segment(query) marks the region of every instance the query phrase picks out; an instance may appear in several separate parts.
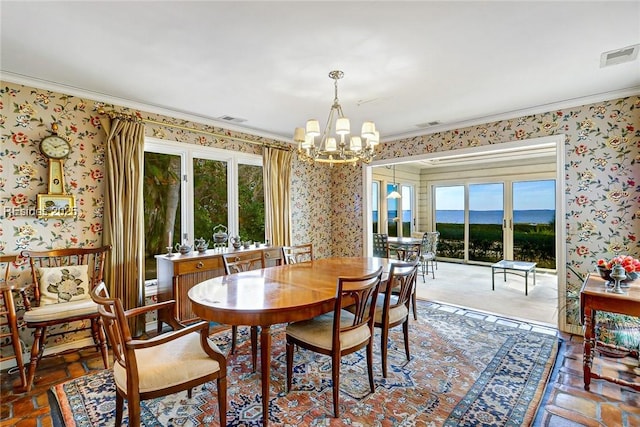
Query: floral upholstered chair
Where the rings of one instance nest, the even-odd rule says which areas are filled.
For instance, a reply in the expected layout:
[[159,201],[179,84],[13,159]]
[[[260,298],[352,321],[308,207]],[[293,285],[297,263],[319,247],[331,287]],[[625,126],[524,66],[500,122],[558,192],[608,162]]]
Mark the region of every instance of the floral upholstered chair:
[[[93,340],[93,346],[101,352],[105,369],[109,364],[106,340],[100,321],[97,304],[92,301],[90,293],[103,279],[105,257],[111,247],[104,246],[99,248],[72,248],[43,251],[22,251],[21,256],[29,261],[31,272],[34,299],[32,303],[25,299],[26,311],[23,318],[27,327],[34,329],[34,338],[27,377],[26,391],[29,391],[33,383],[37,367],[43,356],[47,341],[60,340],[65,334],[78,332],[83,329],[90,329]],[[79,328],[68,328],[63,325],[77,323]],[[63,352],[78,350],[74,348]],[[52,333],[48,334],[50,328]]]

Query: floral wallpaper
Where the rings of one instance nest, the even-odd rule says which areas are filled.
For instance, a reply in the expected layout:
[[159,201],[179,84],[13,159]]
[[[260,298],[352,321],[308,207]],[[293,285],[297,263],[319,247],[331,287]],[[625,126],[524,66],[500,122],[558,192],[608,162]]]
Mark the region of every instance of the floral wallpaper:
[[[198,128],[220,134],[261,142],[278,143],[264,138],[160,115],[131,110],[123,107],[8,82],[0,82],[0,130],[0,253],[12,254],[27,249],[37,250],[76,246],[97,246],[101,244],[104,200],[104,138],[99,110],[124,112],[160,123],[146,125],[146,134],[152,137],[251,153],[261,153],[260,146],[239,141],[163,126],[163,122]],[[640,256],[637,240],[640,230],[640,97],[630,97],[389,142],[378,147],[378,158],[404,157],[417,154],[508,142],[565,133],[567,263],[579,274],[588,273],[598,257],[619,252]],[[294,159],[292,167],[292,244],[313,242],[316,255],[320,257],[363,254],[362,203],[363,188],[361,167],[307,164]],[[50,134],[52,122],[58,124],[58,132],[72,140],[72,153],[65,161],[66,191],[75,196],[79,212],[78,218],[60,219],[39,219],[35,217],[36,194],[47,192],[47,160],[39,153],[39,140]],[[567,277],[568,296],[574,300],[582,282],[570,270]],[[575,309],[566,311],[569,323],[578,324]],[[24,344],[31,346],[29,331],[23,331]]]
[[[640,96],[625,98],[522,117],[389,142],[381,145],[377,157],[383,159],[400,157],[515,141],[561,134],[565,135],[566,224],[567,298],[566,317],[569,324],[578,325],[579,305],[578,298],[583,276],[593,271],[597,259],[619,253],[632,255],[637,258],[640,254],[638,239],[640,235]],[[362,220],[353,214],[360,213],[362,191],[361,168],[340,167],[333,170],[332,181],[335,190],[332,196],[332,207],[334,255],[357,255],[362,247]],[[348,201],[343,205],[338,205],[339,201]]]

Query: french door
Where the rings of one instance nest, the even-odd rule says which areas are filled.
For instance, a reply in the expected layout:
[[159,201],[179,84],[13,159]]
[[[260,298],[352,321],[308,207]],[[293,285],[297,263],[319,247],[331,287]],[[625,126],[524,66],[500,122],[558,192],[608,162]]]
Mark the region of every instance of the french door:
[[470,182],[452,185],[433,185],[434,209],[433,216],[435,229],[441,233],[438,253],[439,257],[461,260],[472,263],[493,263],[503,259],[511,259],[537,262],[540,267],[555,269],[555,179],[521,180],[505,179],[499,182]]

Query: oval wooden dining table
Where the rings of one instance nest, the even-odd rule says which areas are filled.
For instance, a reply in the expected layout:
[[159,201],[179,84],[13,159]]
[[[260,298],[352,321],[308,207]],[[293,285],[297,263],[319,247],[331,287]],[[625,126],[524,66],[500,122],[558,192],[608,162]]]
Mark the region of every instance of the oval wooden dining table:
[[375,271],[382,265],[384,281],[387,277],[391,264],[401,262],[394,259],[358,257],[336,257],[320,259],[308,262],[271,267],[212,278],[196,285],[187,292],[192,305],[193,312],[202,319],[230,325],[260,326],[260,355],[263,419],[263,425],[268,425],[271,349],[271,325],[305,320],[333,310],[337,291],[337,282],[339,277],[361,276]]

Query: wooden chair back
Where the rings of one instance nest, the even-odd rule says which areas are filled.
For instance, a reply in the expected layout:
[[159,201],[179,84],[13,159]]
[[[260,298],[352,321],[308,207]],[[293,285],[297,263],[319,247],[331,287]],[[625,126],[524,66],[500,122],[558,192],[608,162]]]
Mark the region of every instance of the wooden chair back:
[[224,253],[222,256],[225,272],[227,274],[231,274],[258,269],[265,268],[265,264],[264,251],[260,250],[252,250],[250,251]]
[[416,259],[416,262],[391,264],[387,285],[387,289],[393,289],[393,292],[386,292],[384,295],[383,322],[388,315],[390,310],[400,306],[404,305],[409,309],[412,296],[414,292],[414,287],[416,286],[417,274],[419,264]]
[[[340,335],[349,331],[359,328],[364,325],[368,325],[373,332],[375,307],[382,275],[382,266],[377,271],[360,277],[339,277],[338,282],[337,297],[334,310],[333,341],[333,347],[334,351],[340,347]],[[344,306],[349,306],[349,310],[353,315],[353,320],[350,324],[344,325],[341,323],[340,316]]]
[[21,256],[28,259],[31,270],[32,283],[34,286],[34,298],[35,306],[40,306],[41,295],[39,283],[39,268],[62,267],[67,266],[88,265],[88,270],[89,290],[92,290],[98,283],[103,282],[105,258],[112,246],[104,246],[95,248],[73,248],[59,249],[44,251],[22,251]]
[[308,262],[314,260],[313,251],[313,243],[308,243],[304,244],[291,246],[285,246],[282,248],[283,258],[286,264],[293,264],[303,262]]

